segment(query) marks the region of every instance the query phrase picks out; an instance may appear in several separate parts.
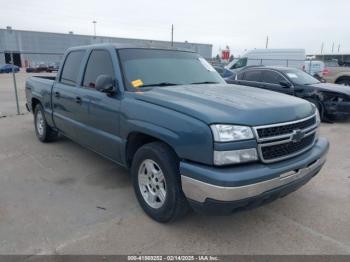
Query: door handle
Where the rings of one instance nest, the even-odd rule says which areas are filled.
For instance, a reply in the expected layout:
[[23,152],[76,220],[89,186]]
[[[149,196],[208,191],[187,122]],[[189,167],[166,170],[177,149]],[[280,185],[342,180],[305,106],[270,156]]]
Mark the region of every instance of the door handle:
[[82,99],[80,97],[76,97],[75,99],[76,103],[81,104],[82,103]]
[[60,93],[59,92],[55,92],[54,94],[56,98],[59,98],[60,97]]

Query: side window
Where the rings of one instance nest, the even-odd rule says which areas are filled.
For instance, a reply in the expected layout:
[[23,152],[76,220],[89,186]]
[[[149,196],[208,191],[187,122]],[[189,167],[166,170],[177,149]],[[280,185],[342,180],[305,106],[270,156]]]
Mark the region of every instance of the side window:
[[279,85],[281,81],[285,81],[285,80],[281,75],[276,72],[265,70],[267,71],[263,71],[262,76],[262,82],[268,83],[275,84]]
[[109,52],[102,50],[94,50],[90,55],[86,68],[84,77],[83,84],[84,87],[95,88],[96,80],[98,76],[104,74],[104,75],[108,75],[112,77],[114,77],[114,73],[112,61]]
[[243,80],[249,81],[260,82],[261,80],[261,71],[257,70],[249,70],[244,73],[242,81]]
[[68,54],[68,55],[65,61],[60,79],[60,82],[64,84],[71,85],[76,85],[79,72],[81,64],[85,51],[73,51]]

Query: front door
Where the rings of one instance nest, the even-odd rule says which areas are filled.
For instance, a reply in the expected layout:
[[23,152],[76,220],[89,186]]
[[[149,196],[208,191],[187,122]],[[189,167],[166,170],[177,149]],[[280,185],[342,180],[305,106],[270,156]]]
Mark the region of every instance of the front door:
[[83,129],[82,135],[78,138],[80,143],[84,144],[94,150],[118,162],[120,161],[120,148],[121,140],[119,136],[120,100],[119,95],[110,96],[95,89],[97,77],[101,75],[108,75],[115,79],[115,73],[110,53],[106,50],[93,50],[88,59],[81,87],[77,89],[82,101],[83,112],[87,112],[80,119]]
[[[261,83],[262,81],[261,88],[262,88],[286,94],[292,95],[294,94],[294,90],[292,85],[284,76],[279,73],[275,71],[269,70],[262,70],[262,78]],[[290,87],[284,86],[281,83],[281,82],[286,82],[290,83]]]

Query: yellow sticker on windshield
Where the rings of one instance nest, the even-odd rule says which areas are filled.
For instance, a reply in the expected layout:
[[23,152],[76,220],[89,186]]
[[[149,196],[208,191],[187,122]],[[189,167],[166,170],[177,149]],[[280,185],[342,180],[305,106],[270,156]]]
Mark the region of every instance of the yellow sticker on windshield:
[[137,88],[143,85],[143,84],[142,80],[138,79],[131,82],[131,83],[134,88]]

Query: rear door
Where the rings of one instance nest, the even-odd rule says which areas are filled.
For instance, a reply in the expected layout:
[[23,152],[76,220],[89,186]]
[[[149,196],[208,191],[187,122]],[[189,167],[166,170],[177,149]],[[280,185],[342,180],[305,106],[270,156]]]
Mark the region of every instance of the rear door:
[[[99,91],[95,89],[97,77],[101,75],[108,75],[115,79],[115,68],[111,54],[108,50],[99,49],[95,50],[92,50],[87,61],[81,84],[77,91],[82,101],[82,108],[84,113],[81,117],[80,120],[82,128],[80,136],[78,138],[79,142],[104,155],[118,162],[120,161],[120,152],[119,152],[121,140],[119,136],[120,100],[121,99],[120,94],[110,95]],[[116,52],[114,54],[116,57]]]
[[78,96],[77,91],[80,74],[81,66],[85,53],[84,49],[77,51],[73,51],[67,54],[61,73],[58,80],[54,85],[52,91],[53,119],[56,127],[65,135],[71,138],[76,138],[77,131],[79,128],[79,113],[81,109],[80,103],[77,99]]
[[238,74],[236,83],[241,85],[245,85],[255,87],[261,87],[261,70],[255,69],[251,70],[247,70]]
[[[289,80],[288,80],[280,73],[276,71],[265,69],[267,70],[262,70],[262,74],[261,83],[262,81],[261,88],[262,88],[270,90],[291,95],[293,95],[293,89],[292,85]],[[281,82],[289,82],[290,86],[291,87],[288,87],[281,85]]]

